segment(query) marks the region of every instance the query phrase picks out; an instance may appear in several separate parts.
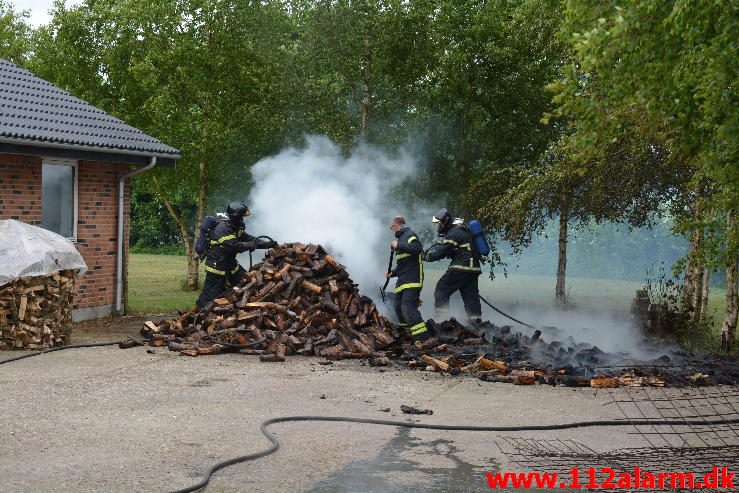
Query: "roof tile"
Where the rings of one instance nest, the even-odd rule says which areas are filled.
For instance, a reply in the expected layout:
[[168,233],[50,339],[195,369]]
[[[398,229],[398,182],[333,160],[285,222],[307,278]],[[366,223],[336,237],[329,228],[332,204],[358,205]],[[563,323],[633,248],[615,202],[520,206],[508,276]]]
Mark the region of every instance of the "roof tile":
[[0,59],[0,138],[16,140],[21,144],[25,142],[33,143],[42,142],[63,144],[86,150],[100,150],[133,151],[179,157],[179,151],[112,116],[8,61]]

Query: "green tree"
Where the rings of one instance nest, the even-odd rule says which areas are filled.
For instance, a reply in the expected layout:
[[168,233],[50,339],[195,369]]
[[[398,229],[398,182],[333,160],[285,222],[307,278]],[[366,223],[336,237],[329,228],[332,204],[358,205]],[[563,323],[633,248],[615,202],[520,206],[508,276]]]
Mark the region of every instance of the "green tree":
[[299,136],[307,132],[326,134],[347,149],[358,140],[385,145],[396,145],[407,137],[406,121],[417,97],[415,87],[427,72],[431,57],[429,38],[433,1],[405,2],[398,0],[345,0],[335,1],[321,0],[314,2],[294,2],[292,12],[296,27],[296,37],[293,82],[294,109],[292,120],[293,133]]
[[[518,2],[498,0],[485,2],[441,2],[435,10],[432,35],[434,62],[419,88],[420,98],[414,121],[415,130],[426,138],[430,163],[428,180],[430,192],[443,195],[449,205],[460,211],[461,215],[478,214],[481,209],[501,196],[506,188],[519,176],[518,170],[537,158],[557,135],[554,125],[545,125],[540,122],[541,116],[551,108],[551,99],[545,87],[554,78],[561,59],[561,47],[555,35],[559,26],[561,14],[558,1],[530,0]],[[511,170],[504,176],[499,175],[502,169]],[[498,226],[488,222],[486,226],[493,229]]]
[[673,211],[678,219],[678,230],[690,236],[690,247],[686,262],[686,305],[700,317],[703,278],[708,267],[726,265],[729,286],[725,322],[726,339],[732,343],[736,328],[736,272],[737,252],[735,212],[738,198],[739,169],[736,165],[739,130],[737,126],[737,38],[739,22],[739,5],[719,2],[696,2],[647,0],[623,4],[610,0],[592,1],[568,0],[563,34],[571,41],[574,55],[556,86],[557,116],[565,116],[576,130],[572,148],[573,156],[585,162],[602,153],[626,125],[646,140],[652,140],[665,149],[667,167],[677,175],[689,174],[689,181],[682,191],[687,200],[676,203]]
[[[228,182],[245,197],[248,185],[244,172],[249,165],[281,144],[288,106],[280,82],[287,69],[286,43],[290,32],[288,19],[281,4],[223,0],[194,0],[183,2],[172,0],[141,1],[89,0],[68,8],[57,2],[51,24],[39,37],[40,55],[36,62],[47,77],[166,142],[179,148],[183,154],[175,172],[159,168],[135,184],[142,192],[151,192],[165,208],[176,225],[188,260],[188,288],[198,288],[198,271],[193,252],[193,231],[205,214],[208,196],[215,184]],[[232,159],[237,150],[240,159]]]
[[5,0],[0,0],[0,58],[8,60],[20,65],[24,65],[31,53],[31,39],[33,30],[28,23],[29,14],[28,11],[18,10],[14,7],[13,3]]
[[567,248],[570,227],[581,228],[606,222],[624,223],[632,227],[649,227],[666,209],[662,206],[666,202],[677,204],[681,199],[680,186],[687,178],[674,172],[665,163],[665,150],[650,140],[645,140],[625,129],[616,140],[605,146],[601,154],[592,154],[587,161],[580,161],[572,149],[577,136],[572,133],[566,134],[544,154],[539,162],[520,170],[522,177],[509,186],[502,197],[481,210],[481,215],[498,226],[501,237],[510,242],[516,251],[520,252],[530,244],[533,236],[541,233],[552,218],[558,219],[558,256],[555,299],[561,306],[566,304],[566,282]]

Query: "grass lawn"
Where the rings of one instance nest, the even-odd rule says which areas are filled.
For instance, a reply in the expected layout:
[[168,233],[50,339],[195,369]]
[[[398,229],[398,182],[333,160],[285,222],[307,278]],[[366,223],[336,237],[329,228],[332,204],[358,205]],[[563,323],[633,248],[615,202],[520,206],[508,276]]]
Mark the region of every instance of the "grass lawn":
[[[185,283],[187,270],[187,262],[185,256],[169,255],[130,254],[129,258],[128,289],[130,301],[129,306],[130,311],[144,313],[163,313],[186,309],[194,305],[199,293],[182,289]],[[202,284],[204,274],[201,264],[200,280]]]
[[[643,283],[634,281],[567,277],[566,288],[569,300],[578,309],[601,312],[601,311],[628,313],[636,291],[643,288]],[[507,278],[500,276],[491,281],[484,273],[479,282],[481,294],[492,302],[496,299],[500,304],[510,307],[553,307],[556,279],[552,277],[514,274]],[[723,312],[725,304],[725,290],[713,288],[709,296],[709,313]],[[444,271],[428,271],[427,272],[427,282],[435,282]]]
[[[554,295],[556,281],[555,277],[513,274],[508,277],[498,276],[492,282],[485,272],[479,280],[480,294],[493,304],[503,309],[507,308],[512,310],[529,308],[533,310],[555,308]],[[643,283],[634,281],[567,277],[566,288],[569,300],[577,310],[586,312],[611,313],[626,315],[630,313],[631,303],[638,289],[643,289]],[[712,288],[709,294],[708,314],[713,316],[713,325],[717,338],[723,321],[725,305],[725,289]],[[427,269],[424,291],[431,290],[445,270]]]
[[[129,281],[130,310],[134,312],[151,313],[160,313],[186,309],[193,305],[199,293],[182,290],[186,276],[186,261],[184,256],[164,255],[130,254]],[[507,278],[499,276],[492,282],[484,273],[479,281],[481,294],[493,304],[502,308],[546,308],[553,307],[555,279],[547,276],[513,275]],[[631,301],[637,289],[642,287],[641,282],[579,278],[567,278],[568,295],[576,308],[587,311],[629,313]],[[725,290],[713,289],[710,294],[709,313],[714,314],[714,324],[719,327],[722,321],[725,301]],[[431,291],[444,270],[427,267],[424,292]],[[204,276],[201,263],[201,283]]]

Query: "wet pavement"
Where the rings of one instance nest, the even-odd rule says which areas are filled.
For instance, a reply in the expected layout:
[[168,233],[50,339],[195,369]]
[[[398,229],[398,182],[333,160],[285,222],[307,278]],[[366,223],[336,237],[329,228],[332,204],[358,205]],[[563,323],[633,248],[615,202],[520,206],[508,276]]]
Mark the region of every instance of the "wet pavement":
[[395,436],[371,459],[351,462],[331,473],[329,477],[304,492],[306,493],[402,493],[417,492],[460,493],[480,491],[485,481],[484,476],[487,471],[497,470],[497,465],[491,462],[485,465],[468,463],[460,454],[461,448],[452,441],[441,438],[430,441],[426,441],[414,436],[412,430],[405,428],[397,429]]

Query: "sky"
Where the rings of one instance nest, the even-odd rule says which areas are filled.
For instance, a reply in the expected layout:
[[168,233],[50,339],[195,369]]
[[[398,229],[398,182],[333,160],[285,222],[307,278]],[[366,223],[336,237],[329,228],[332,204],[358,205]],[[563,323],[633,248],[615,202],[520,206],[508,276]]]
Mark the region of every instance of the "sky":
[[49,16],[48,12],[51,8],[53,4],[53,0],[11,0],[17,9],[22,10],[26,10],[30,12],[30,23],[33,27],[37,27],[46,23],[49,21]]

